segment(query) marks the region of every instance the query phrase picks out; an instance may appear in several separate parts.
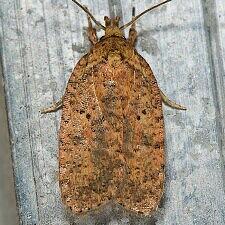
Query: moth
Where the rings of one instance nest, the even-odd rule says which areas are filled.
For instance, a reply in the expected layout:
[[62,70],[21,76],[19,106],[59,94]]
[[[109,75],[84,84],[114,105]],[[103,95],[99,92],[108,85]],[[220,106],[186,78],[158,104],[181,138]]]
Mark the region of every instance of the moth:
[[[165,175],[164,168],[165,164],[164,147],[164,128],[162,106],[162,102],[174,108],[183,110],[186,108],[168,99],[158,87],[157,82],[149,65],[135,49],[137,34],[135,24],[136,20],[149,11],[170,1],[165,1],[148,9],[136,16],[133,9],[133,19],[128,23],[120,27],[119,25],[120,17],[112,18],[105,17],[105,26],[96,20],[85,6],[74,0],[73,1],[88,14],[88,37],[91,43],[91,50],[80,59],[70,77],[62,100],[53,104],[50,108],[43,110],[43,113],[51,112],[62,107],[62,114],[59,135],[59,181],[62,199],[66,206],[70,208],[74,213],[85,213],[111,201],[116,202],[128,210],[150,216],[157,208],[163,193]],[[98,40],[96,30],[92,25],[92,21],[105,31],[105,35]],[[128,38],[124,37],[123,30],[131,25]]]

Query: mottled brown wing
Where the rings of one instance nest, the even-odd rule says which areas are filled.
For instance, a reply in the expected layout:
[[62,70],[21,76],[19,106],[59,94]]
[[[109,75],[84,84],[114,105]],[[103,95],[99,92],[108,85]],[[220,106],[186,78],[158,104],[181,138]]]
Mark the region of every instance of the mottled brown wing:
[[[104,95],[99,97],[99,92],[103,85],[97,86],[103,73],[101,69],[102,62],[96,67],[87,70],[87,56],[84,56],[77,65],[69,80],[65,95],[61,123],[60,132],[59,161],[60,165],[59,169],[60,173],[59,176],[61,195],[64,203],[75,213],[82,213],[87,211],[105,203],[113,197],[117,191],[124,176],[124,159],[121,157],[116,157],[118,149],[117,137],[117,133],[112,131],[110,124],[118,123],[114,121],[115,117],[113,115],[108,123],[106,119],[107,115],[111,113],[110,108],[106,110],[107,102],[104,102]],[[123,124],[118,125],[122,127]]]
[[[71,77],[68,84],[65,96],[60,132],[60,148],[59,152],[60,162],[60,185],[63,201],[75,212],[85,212],[113,199],[128,209],[146,214],[150,214],[158,206],[163,190],[164,171],[163,136],[163,122],[160,96],[158,86],[148,64],[131,49],[127,48],[124,40],[111,40],[108,53],[100,48],[95,48],[105,57],[101,57],[95,52],[89,56],[89,62],[87,67],[87,57],[81,59]],[[118,50],[124,45],[124,50]],[[116,52],[116,43],[118,46]]]
[[121,89],[126,85],[129,89],[128,101],[124,110],[123,127],[123,148],[126,165],[126,176],[123,181],[123,187],[117,197],[117,201],[126,208],[149,216],[158,206],[163,193],[164,177],[164,167],[165,163],[164,154],[164,128],[162,106],[162,102],[158,86],[150,67],[144,59],[136,53],[132,59],[127,60],[128,68],[130,68],[130,72],[127,76],[132,75],[133,77],[132,84],[126,83],[121,83]]

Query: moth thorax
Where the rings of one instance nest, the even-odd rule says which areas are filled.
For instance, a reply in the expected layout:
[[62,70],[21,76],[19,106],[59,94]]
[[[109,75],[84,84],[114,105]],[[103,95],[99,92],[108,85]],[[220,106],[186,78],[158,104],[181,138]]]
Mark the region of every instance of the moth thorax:
[[105,15],[104,21],[105,19],[105,27],[106,25],[105,33],[105,37],[116,36],[123,36],[123,33],[119,27],[119,22],[120,18],[118,17],[114,18],[116,19],[111,19],[106,16]]
[[117,51],[111,51],[110,53],[109,51],[108,58],[108,62],[111,67],[116,67],[120,66],[121,62],[122,62],[122,58],[119,52]]

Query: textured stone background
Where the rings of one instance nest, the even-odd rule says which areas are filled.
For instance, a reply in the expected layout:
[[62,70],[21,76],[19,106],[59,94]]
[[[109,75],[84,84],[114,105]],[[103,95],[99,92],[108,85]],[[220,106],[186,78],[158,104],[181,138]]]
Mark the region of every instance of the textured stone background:
[[[67,80],[74,65],[83,54],[88,51],[89,44],[87,40],[86,31],[87,22],[85,14],[69,0],[1,0],[0,34],[2,45],[1,50],[6,99],[7,103],[14,172],[16,185],[16,192],[21,224],[35,225],[104,224],[110,225],[127,224],[187,225],[225,225],[224,161],[225,93],[224,83],[225,37],[225,7],[224,0],[174,0],[166,5],[144,16],[136,25],[139,32],[138,50],[150,64],[157,78],[160,87],[170,98],[184,105],[189,109],[185,112],[177,111],[164,106],[166,140],[167,172],[165,195],[164,200],[153,221],[149,218],[138,217],[125,212],[118,206],[109,205],[95,213],[78,218],[74,218],[65,211],[61,203],[57,178],[58,165],[57,160],[57,132],[59,128],[60,112],[47,115],[40,115],[39,110],[47,106],[54,100],[58,100],[63,94]],[[132,6],[136,7],[137,13],[142,11],[158,1],[128,0],[81,0],[90,9],[98,20],[103,21],[103,15],[120,15],[124,23],[131,19]]]
[[0,64],[0,225],[14,225],[18,224],[18,218],[16,205],[15,192],[13,178],[13,170],[12,165],[10,145],[9,140],[9,136],[7,122],[6,108],[5,104],[2,75],[2,68]]

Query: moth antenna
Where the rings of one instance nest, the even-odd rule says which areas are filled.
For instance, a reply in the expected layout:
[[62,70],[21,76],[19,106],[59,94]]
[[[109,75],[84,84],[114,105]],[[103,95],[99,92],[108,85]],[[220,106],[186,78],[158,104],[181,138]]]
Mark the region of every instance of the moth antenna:
[[[120,27],[121,30],[123,30],[131,25],[142,16],[148,12],[158,7],[171,1],[173,0],[167,0],[165,1],[160,3],[154,6],[149,8],[133,18],[130,22]],[[134,8],[133,9],[134,11]]]
[[104,26],[94,18],[94,17],[86,7],[82,5],[77,1],[75,0],[71,0],[76,4],[87,13],[96,25],[100,27],[104,30],[105,30],[105,26]]

